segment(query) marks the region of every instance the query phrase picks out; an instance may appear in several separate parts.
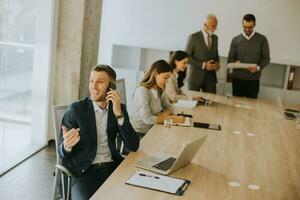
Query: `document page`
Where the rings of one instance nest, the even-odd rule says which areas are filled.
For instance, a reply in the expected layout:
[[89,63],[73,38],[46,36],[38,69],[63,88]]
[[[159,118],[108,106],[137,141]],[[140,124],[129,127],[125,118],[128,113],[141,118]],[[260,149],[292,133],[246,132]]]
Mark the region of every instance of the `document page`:
[[178,100],[177,103],[173,104],[173,106],[187,108],[192,108],[196,107],[196,106],[198,102],[199,101],[193,100]]
[[139,186],[143,187],[162,191],[172,193],[176,193],[179,188],[185,183],[185,180],[175,178],[161,175],[158,175],[150,172],[144,171],[137,171],[125,182],[128,184]]
[[177,123],[173,122],[172,125],[183,126],[191,126],[191,121],[189,117],[185,117],[185,121],[182,123]]
[[252,66],[256,66],[256,64],[254,63],[229,63],[227,66],[227,68],[236,69],[247,69],[247,68]]

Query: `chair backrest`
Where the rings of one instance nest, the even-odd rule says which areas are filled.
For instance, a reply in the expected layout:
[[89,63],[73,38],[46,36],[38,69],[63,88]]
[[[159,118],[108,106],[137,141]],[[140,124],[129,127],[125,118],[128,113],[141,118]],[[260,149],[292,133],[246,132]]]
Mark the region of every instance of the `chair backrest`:
[[125,83],[125,79],[118,79],[116,82],[116,89],[121,96],[122,100],[122,104],[123,102],[127,107],[126,100],[126,94]]
[[280,93],[278,93],[274,91],[273,93],[277,108],[281,115],[284,115],[284,110],[281,98],[279,94]]
[[53,119],[54,127],[54,135],[56,148],[57,164],[60,164],[60,161],[58,153],[58,142],[61,131],[61,125],[62,119],[66,110],[67,110],[68,106],[69,105],[53,105],[52,108]]

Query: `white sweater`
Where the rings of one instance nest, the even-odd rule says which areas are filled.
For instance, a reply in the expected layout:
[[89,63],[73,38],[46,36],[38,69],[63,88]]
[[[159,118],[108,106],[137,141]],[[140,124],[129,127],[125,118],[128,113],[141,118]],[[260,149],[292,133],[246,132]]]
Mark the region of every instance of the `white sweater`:
[[165,89],[165,92],[169,102],[173,103],[178,101],[180,99],[188,99],[188,97],[178,88],[178,84],[177,79],[178,75],[177,72],[174,71],[167,81]]

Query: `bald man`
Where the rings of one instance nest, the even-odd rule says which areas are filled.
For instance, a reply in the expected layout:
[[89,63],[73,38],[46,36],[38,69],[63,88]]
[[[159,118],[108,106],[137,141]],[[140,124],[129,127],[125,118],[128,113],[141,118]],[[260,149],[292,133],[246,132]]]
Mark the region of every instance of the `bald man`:
[[215,15],[210,14],[205,17],[202,30],[199,31],[190,35],[188,41],[186,48],[186,52],[190,55],[190,66],[188,69],[188,89],[198,91],[202,90],[203,92],[216,93],[216,85],[217,81],[216,72],[220,67],[219,63],[218,46],[218,37],[214,33],[217,28],[217,19]]

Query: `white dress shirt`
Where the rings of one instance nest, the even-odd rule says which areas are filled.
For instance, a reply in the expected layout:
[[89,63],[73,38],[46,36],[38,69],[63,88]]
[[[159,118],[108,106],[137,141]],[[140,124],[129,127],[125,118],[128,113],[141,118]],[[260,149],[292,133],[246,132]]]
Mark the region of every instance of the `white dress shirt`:
[[111,157],[111,153],[108,145],[107,134],[107,130],[106,132],[107,126],[108,109],[107,106],[103,109],[98,106],[94,101],[93,104],[95,113],[95,117],[97,130],[97,147],[96,156],[92,164],[103,162],[109,162],[113,161]]
[[[208,33],[204,30],[202,28],[202,31],[204,38],[205,43],[208,48]],[[203,62],[202,65],[202,69],[205,69],[206,62]],[[209,36],[210,38],[211,44],[212,46],[212,40],[211,35],[213,34],[210,34]]]

